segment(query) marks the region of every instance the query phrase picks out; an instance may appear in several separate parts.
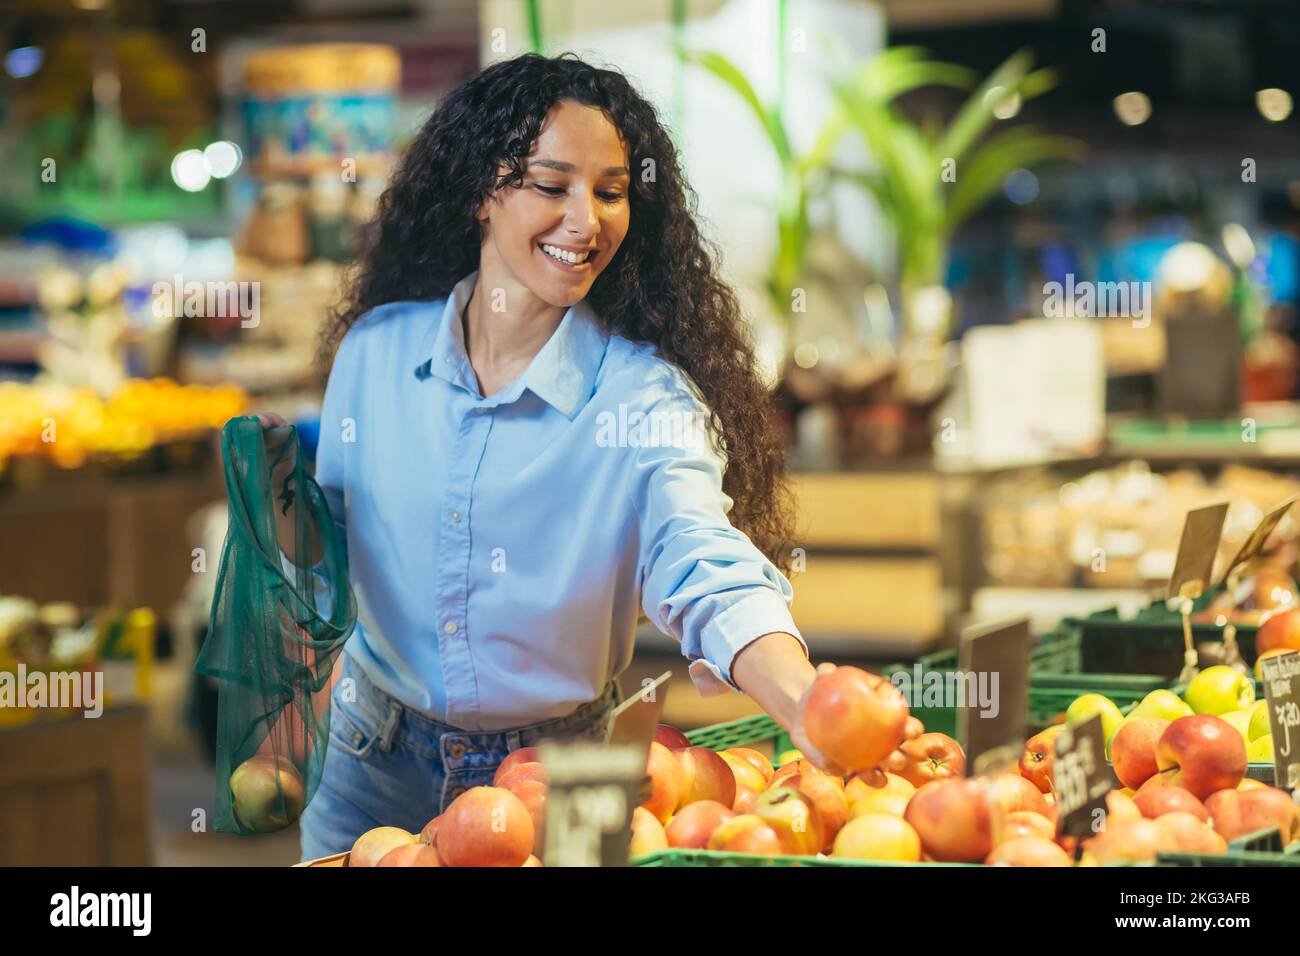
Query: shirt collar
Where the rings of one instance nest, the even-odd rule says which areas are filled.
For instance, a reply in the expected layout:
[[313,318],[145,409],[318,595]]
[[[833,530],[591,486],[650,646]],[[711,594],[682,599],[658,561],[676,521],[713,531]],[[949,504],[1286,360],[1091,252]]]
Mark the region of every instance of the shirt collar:
[[[489,400],[496,404],[514,401],[525,387],[571,420],[591,396],[609,339],[595,312],[585,298],[566,311],[559,325],[517,381]],[[474,290],[478,275],[477,270],[458,282],[448,297],[429,352],[430,358],[415,371],[420,378],[432,374],[478,395],[474,376],[468,359],[460,317]]]

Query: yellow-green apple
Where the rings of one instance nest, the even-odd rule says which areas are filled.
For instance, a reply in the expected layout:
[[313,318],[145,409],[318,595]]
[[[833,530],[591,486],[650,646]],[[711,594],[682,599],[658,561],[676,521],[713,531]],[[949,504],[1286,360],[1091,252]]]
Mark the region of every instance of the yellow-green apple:
[[909,710],[903,694],[892,682],[853,666],[842,666],[831,671],[818,674],[805,696],[802,709],[803,728],[809,742],[829,760],[851,772],[876,766],[903,741]]
[[1232,667],[1225,665],[1215,665],[1200,672],[1189,682],[1183,698],[1196,714],[1220,715],[1232,711],[1249,708],[1254,702],[1255,696],[1253,683],[1249,677]]
[[736,796],[733,802],[732,807],[733,811],[739,814],[751,813],[759,792],[750,787],[738,783],[736,790]]
[[1055,725],[1031,737],[1027,742],[1019,763],[1019,769],[1021,776],[1033,783],[1043,793],[1053,792],[1053,785],[1051,776],[1054,758],[1054,741],[1064,727]]
[[891,813],[897,816],[902,817],[910,800],[909,796],[881,789],[877,789],[863,796],[850,806],[849,820],[867,813]]
[[629,847],[629,858],[635,857],[663,850],[668,847],[668,841],[664,827],[658,818],[643,806],[638,806],[633,811],[631,823],[631,841]]
[[991,814],[986,789],[981,781],[953,777],[934,781],[920,787],[907,806],[904,817],[919,834],[925,853],[937,862],[977,862],[985,858],[992,849]]
[[1271,734],[1271,730],[1269,722],[1269,704],[1266,699],[1257,701],[1250,710],[1250,718],[1247,730],[1247,741],[1253,741],[1263,736]]
[[1117,731],[1111,746],[1111,757],[1116,778],[1125,787],[1137,788],[1157,772],[1156,747],[1160,737],[1171,722],[1159,717],[1143,717],[1125,721]]
[[743,785],[755,790],[763,790],[768,783],[760,770],[742,756],[723,751],[718,754],[731,768],[735,776],[737,785]]
[[1242,735],[1243,739],[1249,742],[1249,727],[1251,715],[1251,710],[1233,710],[1219,715],[1221,719],[1228,723]]
[[783,751],[775,756],[773,760],[774,766],[779,767],[796,760],[802,759],[803,755],[801,751],[795,748],[791,748]]
[[793,788],[811,799],[817,808],[823,827],[823,845],[817,849],[825,852],[833,842],[836,835],[848,819],[849,807],[843,791],[825,774],[799,773],[784,779],[782,786]]
[[682,770],[682,788],[678,804],[679,808],[701,800],[712,800],[730,808],[735,799],[736,777],[729,764],[716,752],[706,747],[693,746],[674,752]]
[[702,799],[680,807],[668,824],[665,830],[669,845],[676,848],[701,849],[705,848],[711,835],[721,824],[735,815],[728,805],[709,799]]
[[991,866],[1034,867],[1068,867],[1074,865],[1071,857],[1050,838],[1039,836],[1021,836],[999,844],[984,860],[985,864]]
[[837,858],[914,863],[921,859],[921,841],[914,828],[899,816],[882,813],[868,813],[857,817],[847,823],[838,833],[831,848],[830,855]]
[[658,741],[652,741],[649,748],[646,771],[651,783],[651,794],[641,805],[655,816],[661,824],[666,824],[680,803],[684,781],[682,764],[674,753]]
[[856,774],[846,782],[844,791],[846,799],[851,806],[863,798],[879,792],[887,792],[910,798],[917,788],[904,778],[896,774],[875,769]]
[[365,832],[353,843],[348,859],[348,867],[374,867],[392,850],[400,846],[412,844],[418,842],[418,836],[397,827],[375,827]]
[[753,812],[764,820],[777,834],[785,853],[792,855],[815,855],[825,844],[823,825],[816,804],[809,797],[792,787],[772,787],[760,794],[755,802]]
[[1261,829],[1274,828],[1280,829],[1284,846],[1300,836],[1300,809],[1287,792],[1273,787],[1245,790],[1224,790],[1210,795],[1206,802],[1215,830],[1226,840],[1230,841]]
[[526,805],[511,791],[500,787],[481,786],[471,788],[456,798],[446,809],[437,836],[437,848],[444,865],[452,867],[520,867],[533,852],[535,835],[532,816]]
[[1199,800],[1203,800],[1215,791],[1235,788],[1245,774],[1247,759],[1245,742],[1239,733],[1219,718],[1208,714],[1198,714],[1174,720],[1165,730],[1157,743],[1157,766],[1166,783],[1186,789]]
[[1019,811],[1029,811],[1047,816],[1049,809],[1043,795],[1036,785],[1018,774],[1008,773],[1000,773],[993,777],[989,785],[988,796],[991,807],[1003,814]]
[[775,831],[760,817],[754,814],[742,814],[725,821],[715,829],[707,844],[707,849],[726,852],[756,854],[768,856],[782,855],[781,843]]
[[936,780],[962,777],[965,772],[965,756],[963,750],[956,740],[941,733],[929,732],[904,743],[899,749],[904,757],[904,764],[896,773],[917,788]]
[[1272,734],[1267,734],[1249,741],[1247,748],[1248,763],[1275,763],[1275,758]]
[[1173,811],[1159,816],[1155,822],[1172,840],[1177,852],[1205,854],[1221,854],[1227,851],[1226,841],[1207,822],[1196,815],[1185,811]]
[[744,747],[733,747],[721,752],[725,755],[730,754],[740,756],[753,765],[763,775],[764,785],[755,789],[762,790],[769,784],[775,772],[772,762],[763,754],[755,749]]
[[1083,842],[1085,858],[1092,865],[1108,865],[1124,863],[1153,863],[1159,852],[1175,852],[1176,845],[1172,837],[1153,820],[1141,819],[1119,821],[1108,824],[1103,832]]
[[1260,655],[1275,649],[1286,649],[1300,651],[1300,609],[1291,609],[1275,612],[1262,624],[1256,634],[1255,643],[1256,654]]
[[494,772],[493,785],[496,786],[501,778],[515,766],[528,763],[540,763],[540,750],[536,747],[530,746],[516,749],[508,754]]
[[1115,703],[1101,694],[1089,693],[1081,696],[1071,703],[1066,712],[1066,726],[1073,726],[1079,724],[1097,714],[1101,716],[1103,732],[1108,753],[1112,738],[1123,721],[1123,716]]
[[1203,822],[1209,821],[1209,814],[1202,802],[1182,787],[1169,785],[1159,785],[1152,787],[1142,787],[1137,794],[1133,801],[1145,818],[1155,819],[1168,813],[1179,812],[1189,812]]
[[376,865],[378,867],[438,867],[442,865],[436,849],[422,842],[417,842],[400,845],[391,850],[382,857]]
[[1055,835],[1055,824],[1047,817],[1037,812],[1020,810],[1009,813],[996,822],[995,831],[995,842],[1000,844],[1016,838],[1032,836],[1054,841]]
[[230,785],[235,815],[245,829],[259,833],[276,831],[286,827],[298,818],[305,803],[305,790],[302,778],[295,766],[286,756],[270,754],[258,754],[242,762],[230,776]]
[[658,724],[653,739],[671,750],[685,749],[691,746],[689,739],[680,731],[666,724]]
[[1175,693],[1167,689],[1158,689],[1150,692],[1131,710],[1127,718],[1148,717],[1159,717],[1171,722],[1181,716],[1190,716],[1193,712],[1189,705]]

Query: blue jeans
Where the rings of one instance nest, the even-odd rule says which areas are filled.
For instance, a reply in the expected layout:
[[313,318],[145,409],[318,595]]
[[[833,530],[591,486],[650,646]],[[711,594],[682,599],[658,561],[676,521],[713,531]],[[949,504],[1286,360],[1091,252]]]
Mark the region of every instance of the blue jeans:
[[471,787],[491,784],[494,772],[510,751],[554,738],[603,739],[609,712],[621,698],[613,682],[601,699],[584,705],[566,717],[496,732],[467,732],[416,713],[375,687],[346,654],[342,674],[355,680],[355,702],[342,699],[343,680],[337,684],[332,699],[329,740],[321,780],[300,819],[302,859],[309,860],[349,850],[361,833],[378,826],[395,826],[417,833],[460,794]]

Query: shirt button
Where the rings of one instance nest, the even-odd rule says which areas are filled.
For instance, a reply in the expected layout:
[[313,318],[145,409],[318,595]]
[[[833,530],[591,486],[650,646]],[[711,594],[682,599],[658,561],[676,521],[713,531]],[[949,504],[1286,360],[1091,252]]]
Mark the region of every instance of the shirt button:
[[451,517],[454,523],[460,523],[462,515],[460,511],[454,511],[451,513]]
[[455,634],[458,629],[457,624],[453,621],[449,621],[445,623],[444,628],[445,633],[450,634]]

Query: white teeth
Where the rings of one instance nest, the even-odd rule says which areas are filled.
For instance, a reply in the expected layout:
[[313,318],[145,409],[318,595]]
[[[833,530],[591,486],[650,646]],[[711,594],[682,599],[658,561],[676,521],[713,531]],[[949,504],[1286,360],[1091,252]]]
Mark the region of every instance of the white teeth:
[[589,253],[583,253],[579,254],[571,252],[549,244],[542,244],[541,247],[545,253],[564,262],[571,264],[579,264],[587,261]]

